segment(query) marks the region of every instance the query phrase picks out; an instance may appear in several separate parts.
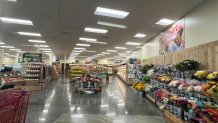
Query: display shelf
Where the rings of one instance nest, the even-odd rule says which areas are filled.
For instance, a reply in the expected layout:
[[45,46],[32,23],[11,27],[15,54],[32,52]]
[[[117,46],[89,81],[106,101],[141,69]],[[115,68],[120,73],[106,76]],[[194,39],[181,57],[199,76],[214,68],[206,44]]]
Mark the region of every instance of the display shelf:
[[126,83],[126,77],[125,79],[122,75],[118,74],[117,75],[120,79]]
[[41,63],[24,63],[23,66],[23,71],[24,75],[23,76],[27,82],[28,83],[30,81],[35,80],[33,81],[38,81],[38,83],[42,82],[43,80],[43,65],[45,64]]
[[147,94],[144,96],[148,98],[146,99],[148,99],[154,103],[156,103],[156,100],[152,97],[149,95]]
[[188,123],[178,118],[174,115],[166,110],[164,110],[164,117],[167,122],[168,123]]
[[0,87],[1,88],[12,86],[13,87],[17,85],[21,85],[22,83],[22,85],[26,83],[25,79],[22,77],[20,72],[8,71],[6,72],[0,72],[0,77],[1,75],[0,82],[1,82]]
[[50,73],[50,67],[46,65],[43,63],[24,63],[23,66],[23,76],[27,82],[26,85],[20,86],[16,86],[16,88],[27,90],[42,90],[47,83],[51,80]]

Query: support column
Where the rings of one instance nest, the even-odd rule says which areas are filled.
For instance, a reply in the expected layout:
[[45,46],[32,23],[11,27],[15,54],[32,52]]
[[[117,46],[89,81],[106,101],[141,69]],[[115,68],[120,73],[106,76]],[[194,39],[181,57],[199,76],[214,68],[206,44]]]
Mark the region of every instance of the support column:
[[18,64],[19,58],[20,53],[16,53],[15,58],[15,64]]
[[49,53],[49,65],[52,65],[53,61],[53,53]]
[[40,52],[40,48],[38,43],[37,52],[38,54]]
[[66,74],[66,61],[67,63],[66,59],[66,55],[65,53],[64,60],[64,78]]

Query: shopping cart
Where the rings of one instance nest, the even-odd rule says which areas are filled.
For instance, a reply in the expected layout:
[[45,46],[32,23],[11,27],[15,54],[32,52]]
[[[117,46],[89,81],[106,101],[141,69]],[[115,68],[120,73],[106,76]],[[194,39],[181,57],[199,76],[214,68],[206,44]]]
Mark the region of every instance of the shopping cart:
[[6,91],[0,92],[0,123],[25,123],[25,122],[27,111],[29,99],[31,92],[27,91],[19,90],[13,90],[11,91]]

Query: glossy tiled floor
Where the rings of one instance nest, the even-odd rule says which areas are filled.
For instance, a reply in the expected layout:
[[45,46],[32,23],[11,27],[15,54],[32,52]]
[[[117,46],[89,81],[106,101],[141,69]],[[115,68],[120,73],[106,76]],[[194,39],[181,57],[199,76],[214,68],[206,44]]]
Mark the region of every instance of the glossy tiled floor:
[[104,85],[102,93],[85,95],[80,95],[74,92],[73,91],[68,79],[62,79],[55,81],[51,81],[45,88],[42,92],[37,91],[32,93],[30,100],[27,116],[27,123],[89,123],[165,123],[164,119],[162,118],[160,113],[149,101],[145,101],[137,96],[130,88],[125,85],[116,77],[111,77],[110,80],[109,85]]

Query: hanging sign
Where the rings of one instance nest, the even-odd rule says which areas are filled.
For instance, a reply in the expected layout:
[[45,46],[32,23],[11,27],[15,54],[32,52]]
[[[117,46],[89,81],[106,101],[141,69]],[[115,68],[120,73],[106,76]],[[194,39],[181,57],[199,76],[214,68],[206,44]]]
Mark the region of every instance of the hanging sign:
[[26,62],[42,62],[42,54],[40,53],[24,53],[23,56],[23,61]]

